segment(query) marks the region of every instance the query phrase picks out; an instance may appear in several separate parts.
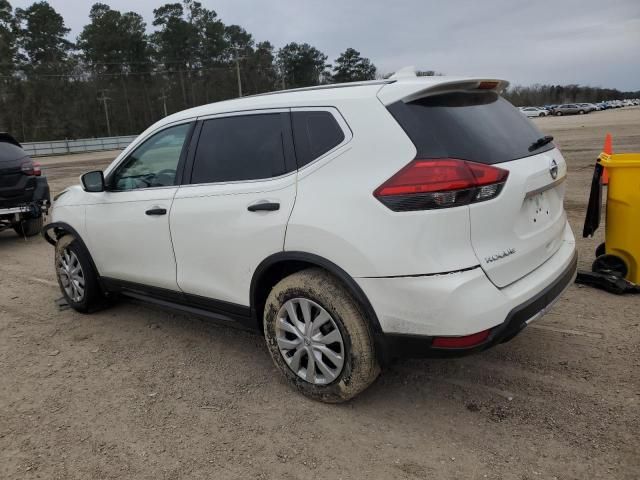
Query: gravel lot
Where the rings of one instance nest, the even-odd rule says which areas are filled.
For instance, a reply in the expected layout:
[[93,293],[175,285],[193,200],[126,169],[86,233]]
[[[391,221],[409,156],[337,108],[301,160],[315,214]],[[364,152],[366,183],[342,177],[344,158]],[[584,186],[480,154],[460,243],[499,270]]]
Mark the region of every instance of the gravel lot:
[[[60,295],[52,269],[53,249],[39,236],[26,241],[7,231],[0,236],[0,478],[143,478],[147,479],[202,478],[318,478],[613,479],[640,478],[640,296],[620,297],[574,284],[551,312],[511,342],[481,354],[456,360],[406,360],[391,366],[371,388],[349,404],[336,406],[314,403],[289,390],[273,366],[261,336],[218,326],[194,317],[127,301],[88,317],[69,310],[60,312],[54,302]],[[545,133],[554,135],[569,164],[570,177],[566,205],[574,231],[580,237],[593,165],[607,131],[613,133],[615,151],[640,151],[640,107],[569,117],[535,119]],[[75,182],[82,172],[105,166],[115,154],[107,153],[42,159],[54,191]],[[588,268],[604,232],[596,239],[578,239],[581,268]]]

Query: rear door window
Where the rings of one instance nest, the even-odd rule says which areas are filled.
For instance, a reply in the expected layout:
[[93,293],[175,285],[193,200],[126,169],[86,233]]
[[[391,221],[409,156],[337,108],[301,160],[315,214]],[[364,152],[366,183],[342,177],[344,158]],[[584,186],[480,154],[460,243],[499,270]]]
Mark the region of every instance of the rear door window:
[[345,139],[345,135],[333,114],[328,111],[294,111],[292,114],[293,131],[298,167],[303,167],[331,150],[342,143]]
[[287,172],[286,151],[287,140],[285,127],[289,121],[286,113],[266,113],[260,114],[242,115],[211,119],[203,122],[195,155],[191,180],[192,184],[257,180],[280,176]]
[[537,154],[555,148],[551,143],[532,151],[528,150],[534,142],[543,136],[539,129],[506,100],[494,92],[457,92],[430,96],[406,103],[400,101],[388,106],[390,112],[406,132],[416,147],[418,158],[457,158],[487,164],[501,163]]

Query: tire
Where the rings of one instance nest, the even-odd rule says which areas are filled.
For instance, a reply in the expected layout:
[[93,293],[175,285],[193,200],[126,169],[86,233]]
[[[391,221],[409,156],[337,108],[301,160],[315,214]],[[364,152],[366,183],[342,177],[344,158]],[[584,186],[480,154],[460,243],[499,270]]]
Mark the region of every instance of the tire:
[[597,257],[607,254],[606,253],[606,246],[604,242],[600,244],[599,244],[595,251],[596,258]]
[[625,278],[628,273],[628,267],[624,260],[616,255],[608,254],[597,256],[592,265],[592,271],[599,273],[607,273],[612,274],[621,278]]
[[[308,269],[293,274],[280,281],[272,290],[266,302],[264,316],[264,333],[268,349],[275,364],[290,385],[309,398],[329,403],[339,403],[349,400],[367,388],[379,376],[380,368],[376,359],[372,330],[361,309],[342,284],[327,272],[320,269]],[[305,323],[304,305],[308,306],[309,321]],[[317,325],[312,324],[325,314],[323,322]],[[325,357],[329,345],[333,354]],[[297,314],[295,320],[290,314],[291,309]],[[313,373],[307,374],[311,361]],[[313,325],[309,334],[306,325]],[[337,338],[339,334],[339,341],[327,343]],[[342,366],[335,358],[341,359]]]
[[580,110],[578,113],[581,115],[582,115],[586,112],[584,110]]
[[540,117],[544,117],[547,115],[543,113],[542,114],[541,112]]
[[37,235],[41,232],[43,225],[43,218],[44,217],[40,216],[36,218],[27,218],[22,220],[18,223],[13,225],[14,230],[17,235],[24,237],[31,237]]
[[555,115],[558,116],[562,116],[562,112],[556,112]]
[[[78,241],[68,235],[59,239],[56,245],[54,259],[54,265],[59,286],[64,297],[68,304],[75,310],[82,313],[89,313],[100,309],[104,304],[104,296],[98,281],[98,277],[88,254]],[[70,273],[79,265],[80,269],[74,274]],[[71,283],[75,283],[75,287]]]

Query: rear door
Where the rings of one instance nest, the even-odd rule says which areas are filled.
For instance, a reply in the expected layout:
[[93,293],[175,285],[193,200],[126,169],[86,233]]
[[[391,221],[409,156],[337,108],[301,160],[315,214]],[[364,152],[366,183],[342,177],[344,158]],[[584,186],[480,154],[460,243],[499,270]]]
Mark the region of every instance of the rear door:
[[204,118],[199,122],[198,143],[188,168],[186,184],[180,187],[174,199],[170,220],[173,243],[176,256],[178,285],[187,294],[219,301],[217,308],[223,308],[225,304],[249,306],[249,286],[254,271],[261,261],[270,255],[283,250],[286,227],[296,197],[296,171],[289,110],[265,110]]
[[563,205],[565,187],[566,165],[562,156],[549,140],[540,141],[544,136],[531,121],[495,92],[474,90],[427,96],[407,103],[399,102],[389,106],[389,110],[404,128],[416,146],[418,158],[451,158],[491,165],[510,172],[505,184],[498,197],[468,205],[472,247],[482,268],[496,286],[503,287],[521,278],[538,267],[557,251],[561,244],[566,224],[566,216]]

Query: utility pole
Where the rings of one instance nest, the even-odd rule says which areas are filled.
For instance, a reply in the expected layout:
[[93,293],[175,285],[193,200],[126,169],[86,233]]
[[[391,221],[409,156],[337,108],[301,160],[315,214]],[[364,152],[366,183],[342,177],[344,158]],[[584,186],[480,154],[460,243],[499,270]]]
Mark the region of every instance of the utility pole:
[[165,90],[163,88],[162,92],[162,96],[158,98],[160,98],[163,102],[164,114],[165,118],[168,115],[167,110],[166,100],[167,98]]
[[108,108],[107,101],[108,101],[112,100],[110,98],[106,96],[106,94],[108,90],[104,89],[106,90],[101,90],[101,97],[98,98],[98,101],[104,102],[103,103],[105,114],[107,128],[108,136],[111,137],[111,132],[110,125]]
[[237,79],[238,87],[238,96],[242,98],[242,86],[240,72],[239,60],[244,58],[245,57],[240,57],[238,52],[239,52],[240,47],[236,46],[234,47],[233,47],[236,53],[234,58],[236,66]]

